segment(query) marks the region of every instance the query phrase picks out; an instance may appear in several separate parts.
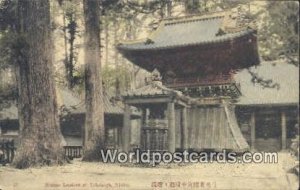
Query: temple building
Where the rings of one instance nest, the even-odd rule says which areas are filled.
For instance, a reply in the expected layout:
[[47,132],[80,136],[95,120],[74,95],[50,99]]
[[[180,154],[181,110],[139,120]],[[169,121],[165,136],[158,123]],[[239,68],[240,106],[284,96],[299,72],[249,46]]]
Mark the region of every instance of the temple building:
[[[257,47],[257,31],[251,24],[243,25],[236,23],[237,19],[228,12],[220,12],[206,15],[171,18],[163,19],[157,29],[146,39],[119,43],[118,48],[121,54],[134,64],[150,72],[154,72],[154,76],[161,75],[160,80],[150,80],[147,86],[129,92],[123,95],[125,107],[135,106],[141,109],[143,114],[140,133],[142,138],[136,146],[146,150],[173,151],[180,149],[205,150],[218,150],[225,149],[237,151],[242,151],[254,148],[263,147],[263,145],[255,146],[256,143],[264,144],[262,139],[275,138],[280,147],[275,150],[285,149],[287,145],[287,128],[292,129],[297,122],[297,106],[298,100],[293,99],[291,104],[270,103],[262,104],[253,103],[253,100],[270,99],[269,95],[254,93],[257,88],[247,91],[247,87],[251,89],[251,77],[246,76],[245,72],[249,71],[248,68],[257,68],[260,62]],[[130,125],[125,116],[130,114],[130,109],[127,114],[125,108],[123,132],[123,149],[127,151],[130,146]],[[243,81],[246,77],[250,83],[240,84],[236,79],[239,75]],[[272,126],[272,118],[279,120],[279,124]],[[269,120],[263,118],[268,112]],[[276,111],[271,108],[276,104]],[[276,130],[278,132],[261,132]],[[280,102],[285,99],[276,99]],[[270,145],[270,140],[265,145]]]
[[[74,93],[70,90],[62,87],[58,87],[57,94],[58,103],[60,108],[59,109],[60,123],[61,131],[64,137],[65,145],[71,147],[81,147],[83,144],[82,132],[84,127],[85,117],[85,105],[84,101],[78,95]],[[115,95],[108,92],[105,89],[103,93],[104,115],[104,122],[106,130],[106,141],[108,147],[118,148],[121,147],[121,134],[123,123],[122,124],[123,119],[124,109],[122,102],[115,100]],[[19,128],[17,101],[13,101],[7,106],[4,109],[0,110],[0,139],[15,139],[18,147]],[[133,110],[130,118],[134,126],[134,121],[139,119],[140,117],[139,113]]]
[[[276,60],[278,61],[262,62],[261,65],[242,70],[235,74],[235,80],[240,84],[242,94],[236,103],[236,113],[239,125],[244,136],[253,149],[261,151],[276,151],[288,149],[290,147],[291,141],[299,133],[298,129],[299,115],[298,109],[299,101],[299,68],[296,66],[291,64],[287,64],[285,60]],[[260,79],[253,79],[251,73],[253,73],[267,81],[271,81],[273,88],[265,87],[255,81]]]

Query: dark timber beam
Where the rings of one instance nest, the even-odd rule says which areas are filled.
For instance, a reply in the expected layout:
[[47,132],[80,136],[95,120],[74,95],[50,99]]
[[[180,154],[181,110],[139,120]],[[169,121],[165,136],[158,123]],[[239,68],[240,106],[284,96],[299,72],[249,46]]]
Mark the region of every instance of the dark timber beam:
[[168,151],[171,152],[175,152],[176,139],[176,135],[175,116],[175,106],[174,102],[169,102],[167,107],[168,117]]
[[285,150],[287,147],[287,138],[286,123],[286,114],[283,110],[281,113],[281,129],[282,137],[281,139],[282,143],[281,141],[282,146],[282,150]]
[[161,103],[170,102],[171,100],[171,98],[169,97],[164,97],[156,98],[158,97],[152,98],[137,98],[139,97],[132,99],[126,99],[125,102],[132,105],[148,104],[152,104]]
[[181,141],[182,139],[181,144],[182,142],[181,148],[185,150],[189,149],[188,148],[188,137],[187,122],[187,108],[185,107],[183,107],[181,112],[182,128],[182,137]]
[[131,130],[131,119],[130,121],[131,112],[130,105],[126,104],[125,105],[123,120],[123,124],[122,139],[122,149],[123,151],[128,152],[130,148],[130,144]]
[[145,137],[144,131],[143,128],[146,127],[147,119],[147,108],[143,107],[145,108],[142,108],[142,116],[141,120],[140,133],[140,147],[141,149],[145,149],[144,137]]
[[255,112],[254,110],[251,114],[250,124],[251,132],[250,130],[251,138],[251,149],[254,150],[255,148],[255,137],[256,139],[255,134],[256,133],[255,130],[256,126],[255,125],[256,121],[255,120]]

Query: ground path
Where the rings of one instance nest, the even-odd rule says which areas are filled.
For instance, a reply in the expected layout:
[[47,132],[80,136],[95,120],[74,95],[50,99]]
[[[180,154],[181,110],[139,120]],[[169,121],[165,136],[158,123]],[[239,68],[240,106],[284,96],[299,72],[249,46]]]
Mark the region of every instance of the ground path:
[[279,163],[275,164],[222,164],[218,163],[200,164],[190,164],[183,166],[163,166],[152,168],[146,168],[127,166],[120,166],[119,164],[85,163],[80,161],[76,161],[72,164],[56,167],[48,167],[19,170],[9,167],[0,167],[0,189],[5,190],[100,190],[115,190],[132,189],[141,190],[145,189],[162,190],[169,189],[173,190],[180,189],[189,189],[193,190],[210,189],[254,189],[258,190],[269,189],[273,189],[288,190],[297,189],[298,181],[297,177],[293,174],[287,173],[287,169],[291,164],[292,160],[287,153],[279,153]]

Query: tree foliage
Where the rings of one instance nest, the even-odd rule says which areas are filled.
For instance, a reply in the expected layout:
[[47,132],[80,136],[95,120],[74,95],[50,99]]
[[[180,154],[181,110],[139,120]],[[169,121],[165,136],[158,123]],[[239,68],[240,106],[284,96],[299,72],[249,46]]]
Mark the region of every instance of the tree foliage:
[[299,1],[269,1],[266,6],[267,14],[263,19],[262,23],[262,27],[259,33],[259,43],[261,56],[266,60],[275,60],[279,58],[287,58],[290,63],[297,65],[299,65],[299,28]]
[[117,68],[109,65],[105,65],[102,70],[103,84],[104,82],[105,89],[112,91],[116,90],[115,89],[115,86],[117,79],[120,81],[120,91],[123,92],[130,89],[130,71],[128,70],[128,66],[124,65],[121,66]]
[[81,13],[79,9],[80,3],[81,2],[77,0],[75,1],[64,0],[66,1],[59,1],[61,7],[63,11],[63,27],[62,29],[64,34],[65,48],[65,57],[64,61],[66,77],[69,88],[73,88],[75,85],[79,83],[82,78],[83,77],[77,77],[74,73],[77,71],[75,70],[78,59],[78,49],[75,43],[76,38],[81,37],[79,36],[78,25],[78,21],[80,17],[80,13]]

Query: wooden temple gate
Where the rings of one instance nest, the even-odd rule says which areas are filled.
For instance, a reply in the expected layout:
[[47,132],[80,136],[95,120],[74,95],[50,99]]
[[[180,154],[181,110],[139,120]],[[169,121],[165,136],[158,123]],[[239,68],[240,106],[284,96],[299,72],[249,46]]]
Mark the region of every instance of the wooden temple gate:
[[[125,108],[122,144],[123,151],[130,151],[131,123],[130,119],[131,111],[131,105],[137,108],[142,112],[139,148],[142,150],[159,151],[166,151],[173,152],[176,150],[193,150],[197,151],[208,150],[213,150],[220,151],[224,149],[238,151],[246,151],[249,147],[240,130],[234,111],[234,106],[231,104],[232,98],[227,96],[219,96],[213,97],[209,93],[209,97],[197,98],[191,98],[176,90],[165,87],[159,80],[156,79],[151,81],[148,85],[127,93],[124,97]],[[159,75],[154,72],[154,76]]]
[[[117,48],[131,62],[150,72],[157,69],[162,75],[162,83],[156,79],[146,86],[126,94],[124,100],[128,111],[130,106],[149,109],[149,120],[151,120],[152,112],[156,113],[154,104],[161,106],[160,109],[166,111],[163,119],[167,121],[166,128],[160,128],[162,122],[158,121],[153,124],[145,119],[142,125],[142,147],[148,149],[165,149],[163,142],[167,135],[167,146],[169,151],[173,152],[176,148],[207,149],[233,149],[241,151],[250,148],[243,136],[237,123],[233,104],[241,95],[240,87],[234,80],[234,73],[239,70],[259,64],[259,59],[257,45],[257,30],[251,25],[239,26],[233,18],[230,12],[221,12],[208,15],[196,15],[164,19],[160,24],[157,31],[153,32],[146,40],[120,43]],[[129,110],[124,119],[123,146],[126,151],[129,147],[130,126],[129,115]],[[176,115],[176,109],[186,110]],[[154,120],[161,119],[154,116]]]
[[176,110],[180,110],[180,116],[181,120],[180,129],[182,133],[181,144],[181,148],[186,148],[187,140],[185,137],[187,133],[187,127],[186,122],[187,114],[186,109],[188,106],[188,98],[181,94],[180,92],[164,87],[160,81],[154,79],[150,84],[134,91],[127,93],[124,97],[125,108],[123,132],[122,140],[123,150],[126,151],[130,150],[130,140],[131,128],[130,117],[131,111],[130,106],[134,106],[141,110],[142,114],[141,124],[140,141],[139,147],[143,150],[160,151],[167,151],[174,152],[176,148]]
[[141,127],[140,148],[144,150],[154,150],[163,151],[168,149],[167,143],[168,137],[168,121],[164,118],[158,119],[154,118],[148,119],[149,117],[149,109],[145,108],[143,111],[143,118]]

